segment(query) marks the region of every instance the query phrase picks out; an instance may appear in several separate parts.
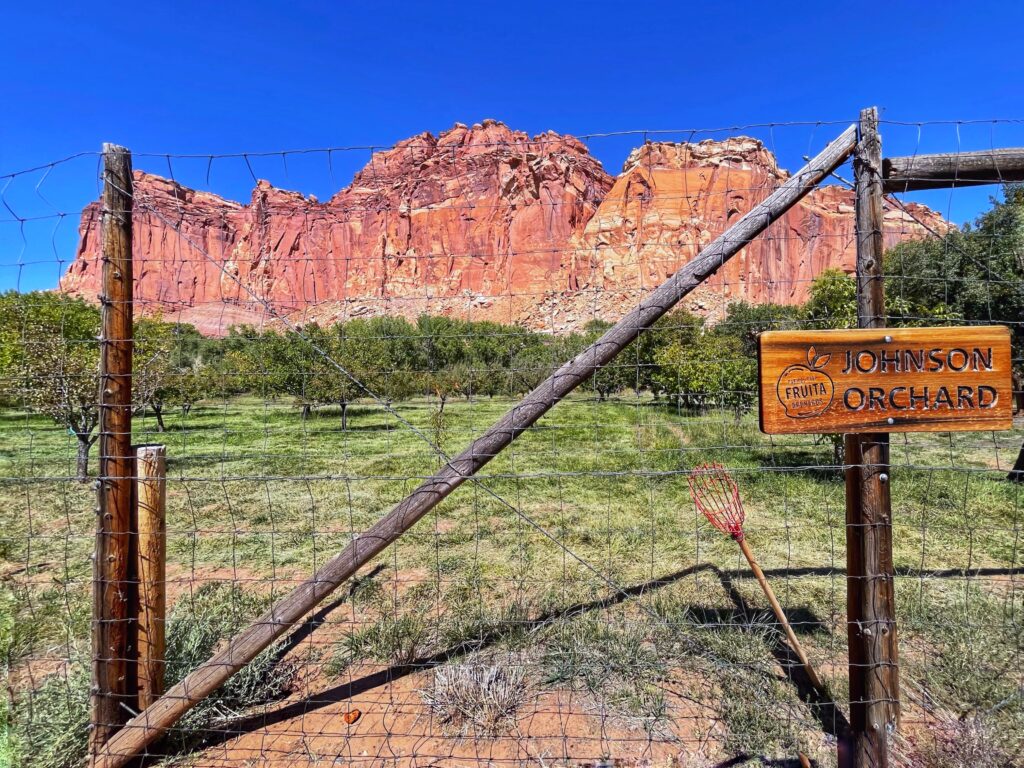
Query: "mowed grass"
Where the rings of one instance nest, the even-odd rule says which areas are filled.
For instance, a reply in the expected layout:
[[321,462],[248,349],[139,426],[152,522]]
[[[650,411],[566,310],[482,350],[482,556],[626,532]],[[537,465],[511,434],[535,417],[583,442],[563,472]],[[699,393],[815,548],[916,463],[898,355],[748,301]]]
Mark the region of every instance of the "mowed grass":
[[[829,760],[828,719],[802,702],[800,691],[780,670],[784,649],[766,601],[732,541],[710,528],[690,501],[685,472],[704,462],[720,461],[734,472],[747,506],[747,538],[842,710],[846,689],[844,485],[829,442],[809,436],[770,438],[759,433],[755,414],[687,413],[645,397],[600,401],[582,396],[568,399],[417,524],[375,562],[383,567],[352,592],[342,628],[312,634],[308,662],[328,677],[350,676],[358,664],[468,663],[513,658],[533,691],[570,689],[651,738],[716,743],[723,753],[792,757],[798,749]],[[344,431],[338,409],[322,408],[304,421],[290,402],[241,398],[204,404],[167,418],[168,431],[158,435],[151,419],[136,418],[136,442],[164,442],[168,448],[168,580],[172,605],[209,582],[226,581],[270,599],[282,596],[408,494],[443,461],[414,431],[377,405],[354,404]],[[1021,442],[1020,427],[1012,432],[892,436],[893,517],[903,674],[913,723],[984,717],[996,724],[1002,750],[1019,750],[1022,719],[1020,552],[1024,522],[1022,488],[1003,480]],[[73,480],[74,439],[43,418],[11,411],[0,413],[0,569],[7,622],[2,636],[18,703],[46,676],[87,655],[96,492]],[[395,404],[400,417],[448,452],[456,454],[511,406],[503,400],[450,401],[439,418],[437,403],[423,399]],[[700,714],[680,708],[679,700],[697,700]]]

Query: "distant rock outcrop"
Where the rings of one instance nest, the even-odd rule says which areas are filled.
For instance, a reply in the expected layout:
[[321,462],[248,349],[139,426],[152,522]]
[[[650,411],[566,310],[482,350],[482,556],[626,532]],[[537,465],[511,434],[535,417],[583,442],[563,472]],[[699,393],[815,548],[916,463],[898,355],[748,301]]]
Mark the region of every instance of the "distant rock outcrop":
[[[208,334],[222,334],[231,324],[273,324],[278,316],[300,323],[381,314],[450,314],[560,331],[578,327],[595,317],[615,320],[787,177],[760,142],[747,138],[689,143],[650,143],[633,151],[617,179],[609,176],[578,139],[553,133],[530,137],[492,120],[470,127],[458,125],[437,137],[425,132],[375,155],[349,186],[324,203],[259,182],[246,206],[156,176],[136,172],[134,223],[137,301],[141,311],[190,322]],[[828,186],[815,191],[736,257],[689,300],[690,308],[715,318],[731,300],[792,303],[805,300],[811,279],[829,266],[851,271],[854,263],[853,196],[845,187]],[[78,252],[59,289],[94,300],[99,290],[99,207],[94,202],[83,211]],[[909,205],[912,216],[890,205],[884,218],[887,245],[949,228],[939,216],[923,206]]]

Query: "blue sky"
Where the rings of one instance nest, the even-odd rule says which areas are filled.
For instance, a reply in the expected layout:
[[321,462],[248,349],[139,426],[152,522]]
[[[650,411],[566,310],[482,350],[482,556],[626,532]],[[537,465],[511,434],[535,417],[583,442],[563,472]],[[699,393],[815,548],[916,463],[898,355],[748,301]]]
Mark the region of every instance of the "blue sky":
[[[196,2],[10,3],[0,35],[6,65],[0,79],[0,175],[40,165],[114,141],[134,149],[138,167],[237,199],[248,199],[253,180],[242,158],[216,160],[207,182],[207,162],[156,156],[166,154],[268,152],[299,148],[387,146],[411,134],[491,117],[533,134],[550,129],[579,136],[633,130],[626,136],[589,138],[590,149],[614,173],[645,130],[675,131],[658,136],[678,140],[725,136],[729,132],[692,134],[688,129],[809,121],[852,121],[862,105],[879,105],[885,120],[930,124],[882,126],[888,154],[1024,145],[1024,122],[930,123],[1024,117],[1024,60],[1012,45],[1024,23],[1024,3],[891,2],[867,7],[852,3],[648,3],[465,2],[275,3],[252,0],[243,4]],[[78,211],[96,195],[97,157],[90,154],[45,171],[0,180],[0,290],[52,287],[74,251]],[[370,153],[359,149],[321,154],[250,158],[255,174],[281,186],[325,197],[348,182]],[[784,166],[794,168],[839,130],[837,124],[746,128],[774,148]],[[974,217],[997,190],[987,188],[916,196],[958,222]]]

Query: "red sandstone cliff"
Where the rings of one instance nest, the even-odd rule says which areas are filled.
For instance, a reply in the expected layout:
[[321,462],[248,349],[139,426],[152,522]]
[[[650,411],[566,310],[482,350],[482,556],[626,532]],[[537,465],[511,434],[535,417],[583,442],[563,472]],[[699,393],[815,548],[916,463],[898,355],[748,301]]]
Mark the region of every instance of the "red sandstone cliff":
[[[148,174],[136,173],[134,224],[137,302],[142,310],[193,323],[207,333],[223,333],[230,324],[272,322],[275,314],[300,322],[387,313],[414,316],[424,312],[519,323],[554,331],[577,327],[593,317],[616,319],[787,177],[761,143],[748,137],[695,144],[654,143],[633,151],[618,179],[610,177],[577,139],[550,133],[531,138],[492,120],[469,128],[459,125],[437,137],[425,132],[375,155],[349,186],[324,203],[259,182],[246,206]],[[852,270],[854,257],[852,192],[836,186],[816,190],[734,259],[692,298],[690,307],[716,317],[730,300],[802,302],[813,277],[829,266]],[[83,211],[78,252],[60,286],[64,292],[95,299],[99,285],[98,205]],[[886,242],[925,236],[928,230],[894,207],[886,211]],[[916,205],[912,213],[935,230],[947,225],[930,210]]]

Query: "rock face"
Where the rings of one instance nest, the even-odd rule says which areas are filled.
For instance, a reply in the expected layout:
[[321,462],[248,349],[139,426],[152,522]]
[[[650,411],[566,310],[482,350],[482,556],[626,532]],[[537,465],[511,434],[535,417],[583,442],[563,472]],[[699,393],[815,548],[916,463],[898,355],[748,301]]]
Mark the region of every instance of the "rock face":
[[[633,151],[596,214],[573,242],[572,288],[592,294],[589,303],[600,317],[618,316],[613,309],[623,304],[632,307],[639,295],[656,287],[787,179],[789,174],[779,168],[773,155],[758,140],[743,137],[696,143],[650,143]],[[741,300],[757,303],[797,304],[807,300],[811,283],[825,269],[838,268],[851,274],[855,269],[856,247],[853,191],[833,184],[815,189],[683,301],[688,308],[713,320],[722,318],[729,302]],[[946,221],[924,206],[908,202],[903,210],[887,199],[883,218],[886,248],[906,239],[918,239],[949,230]]]
[[[757,140],[741,138],[695,144],[653,143],[633,151],[617,179],[608,175],[578,139],[551,133],[530,137],[491,120],[469,128],[460,124],[436,137],[426,132],[375,155],[350,185],[325,203],[259,182],[246,206],[151,175],[136,172],[133,221],[137,305],[144,312],[193,323],[205,333],[222,334],[232,324],[331,321],[372,314],[449,314],[563,332],[595,318],[615,320],[787,177]],[[851,271],[854,263],[853,196],[845,187],[824,187],[811,194],[690,298],[690,307],[715,319],[731,300],[790,303],[804,301],[811,280],[828,266]],[[99,290],[99,207],[94,202],[82,214],[78,252],[59,288],[68,293],[95,300]],[[948,229],[942,218],[920,205],[910,207],[913,217],[892,206],[885,212],[887,244]]]

